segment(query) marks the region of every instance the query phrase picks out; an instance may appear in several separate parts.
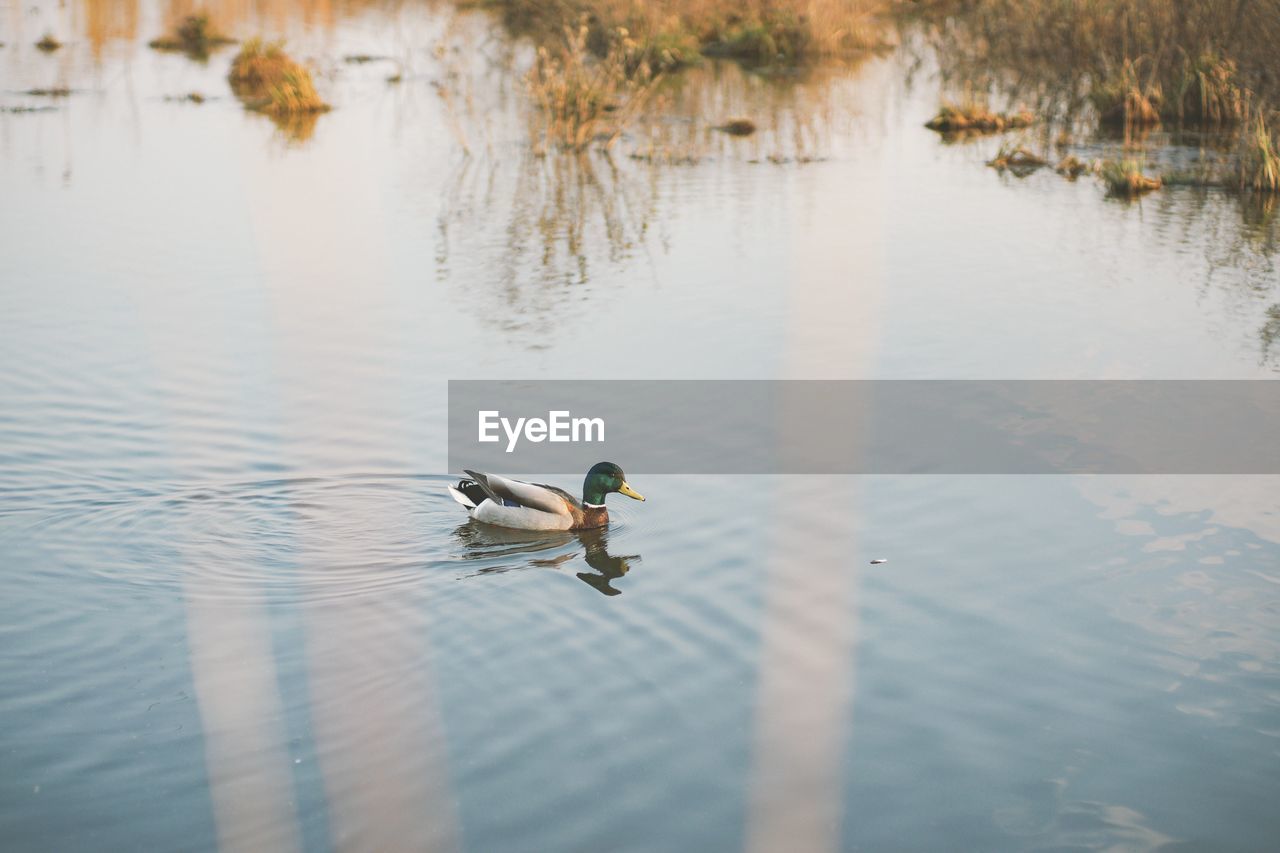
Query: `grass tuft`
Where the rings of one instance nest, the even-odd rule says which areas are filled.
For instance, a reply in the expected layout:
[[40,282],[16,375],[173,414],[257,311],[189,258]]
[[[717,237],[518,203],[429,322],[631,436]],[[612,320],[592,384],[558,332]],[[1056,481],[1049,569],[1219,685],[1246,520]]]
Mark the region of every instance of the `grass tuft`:
[[992,111],[985,103],[971,98],[967,98],[960,102],[944,102],[937,113],[924,127],[946,134],[975,133],[994,133],[1027,127],[1035,122],[1034,114],[1026,110],[1013,113],[1000,113]]
[[1153,178],[1144,174],[1141,162],[1130,160],[1104,161],[1099,168],[1098,173],[1107,187],[1109,195],[1122,198],[1134,198],[1146,193],[1160,188],[1162,184],[1160,177]]
[[318,96],[309,70],[284,53],[282,42],[264,43],[259,37],[246,41],[233,61],[228,78],[236,95],[251,109],[277,116],[289,116],[327,111],[330,107]]
[[608,145],[614,141],[627,122],[641,106],[655,80],[654,72],[643,66],[633,70],[631,64],[637,45],[624,27],[617,30],[604,58],[594,56],[588,46],[592,28],[584,20],[577,28],[565,28],[561,44],[553,48],[541,46],[525,82],[541,117],[542,150],[552,147],[581,151],[598,141]]

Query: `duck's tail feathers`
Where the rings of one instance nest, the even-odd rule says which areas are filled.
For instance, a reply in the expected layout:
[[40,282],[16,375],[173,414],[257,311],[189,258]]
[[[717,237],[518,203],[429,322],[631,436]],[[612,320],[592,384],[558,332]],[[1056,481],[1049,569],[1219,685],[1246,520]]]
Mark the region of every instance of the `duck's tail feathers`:
[[454,500],[469,510],[474,509],[487,497],[481,486],[476,482],[463,479],[456,486],[450,485],[448,489]]

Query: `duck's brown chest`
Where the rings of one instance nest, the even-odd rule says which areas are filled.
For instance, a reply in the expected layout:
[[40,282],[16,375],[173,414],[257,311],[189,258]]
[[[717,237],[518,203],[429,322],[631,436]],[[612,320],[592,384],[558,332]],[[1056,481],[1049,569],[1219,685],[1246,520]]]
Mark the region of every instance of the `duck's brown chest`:
[[587,506],[580,509],[575,508],[573,529],[588,529],[606,526],[609,522],[609,515],[606,507],[597,507]]

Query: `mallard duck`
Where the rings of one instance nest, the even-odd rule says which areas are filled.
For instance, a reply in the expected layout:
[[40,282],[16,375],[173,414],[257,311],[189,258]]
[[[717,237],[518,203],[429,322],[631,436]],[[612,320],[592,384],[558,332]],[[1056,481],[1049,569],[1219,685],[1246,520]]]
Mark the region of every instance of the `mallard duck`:
[[582,501],[578,500],[562,489],[544,484],[535,484],[470,470],[463,470],[470,477],[448,487],[455,501],[466,507],[472,519],[504,527],[529,530],[578,530],[602,527],[608,524],[609,518],[605,502],[607,494],[616,492],[640,501],[646,499],[629,486],[621,468],[613,463],[601,462],[591,467],[584,480]]

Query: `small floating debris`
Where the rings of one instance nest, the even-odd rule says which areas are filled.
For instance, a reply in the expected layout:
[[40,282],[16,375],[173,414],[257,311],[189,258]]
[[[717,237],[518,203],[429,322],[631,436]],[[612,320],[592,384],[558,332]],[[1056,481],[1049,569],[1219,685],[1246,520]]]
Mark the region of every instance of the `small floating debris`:
[[628,157],[634,161],[672,166],[691,165],[696,165],[702,161],[702,157],[696,152],[664,147],[651,147],[645,150],[629,152]]
[[57,107],[47,105],[37,106],[30,106],[22,105],[20,106],[12,106],[0,107],[0,112],[16,114],[52,112],[57,111]]
[[774,165],[783,165],[794,164],[803,165],[823,162],[827,160],[825,156],[807,155],[800,155],[795,157],[791,157],[779,154],[772,154],[762,159],[753,159],[746,161],[750,164],[755,164],[768,163]]
[[43,88],[35,88],[23,91],[23,93],[29,96],[59,98],[67,97],[72,94],[72,90],[64,85],[59,87]]
[[888,562],[888,560],[884,558],[877,558],[870,560],[870,565],[878,565],[883,564]]
[[387,84],[400,84],[403,80],[403,74],[399,72],[389,75],[386,79]]
[[351,54],[343,57],[343,61],[349,64],[363,64],[380,61],[389,61],[390,57],[386,56],[367,54]]
[[747,136],[756,132],[757,128],[756,124],[749,119],[743,118],[735,118],[712,128],[734,136]]
[[1009,170],[1019,177],[1023,177],[1035,171],[1048,165],[1047,161],[1031,152],[1025,148],[1016,146],[1001,146],[996,157],[986,164],[1000,171]]
[[35,45],[37,48],[46,53],[55,51],[59,49],[63,46],[51,33],[46,33]]
[[1090,169],[1089,165],[1073,155],[1066,155],[1055,167],[1055,172],[1065,177],[1069,180],[1074,180]]
[[164,100],[167,102],[202,104],[207,100],[206,96],[199,92],[191,92],[183,95],[175,95],[165,96]]

